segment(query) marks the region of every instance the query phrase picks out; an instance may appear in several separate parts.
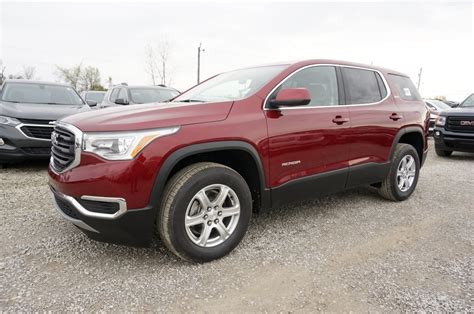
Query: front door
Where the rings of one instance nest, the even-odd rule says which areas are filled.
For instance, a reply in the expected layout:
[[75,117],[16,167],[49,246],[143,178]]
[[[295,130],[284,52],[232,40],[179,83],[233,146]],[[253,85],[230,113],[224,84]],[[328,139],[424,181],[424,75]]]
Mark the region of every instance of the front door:
[[275,205],[297,198],[302,198],[306,196],[318,196],[333,192],[344,188],[346,180],[348,167],[348,151],[347,138],[350,127],[349,115],[346,106],[340,106],[337,71],[335,66],[312,66],[302,69],[289,76],[268,98],[268,102],[275,98],[280,89],[304,87],[310,92],[311,102],[306,106],[270,109],[267,102],[265,110],[269,138],[270,182],[272,189],[272,198]]

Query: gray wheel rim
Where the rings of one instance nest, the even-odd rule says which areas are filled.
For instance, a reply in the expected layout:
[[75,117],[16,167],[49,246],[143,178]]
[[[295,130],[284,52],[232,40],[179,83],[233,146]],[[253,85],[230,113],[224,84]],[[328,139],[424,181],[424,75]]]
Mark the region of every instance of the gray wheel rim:
[[397,185],[400,191],[405,192],[409,190],[413,184],[415,180],[416,174],[416,163],[414,157],[410,155],[405,155],[401,160],[398,166],[396,179],[397,181]]
[[228,186],[221,184],[214,184],[206,187],[197,192],[191,200],[187,208],[185,218],[185,225],[186,233],[193,243],[201,247],[214,247],[226,241],[232,234],[235,230],[240,216],[240,203],[236,193]]

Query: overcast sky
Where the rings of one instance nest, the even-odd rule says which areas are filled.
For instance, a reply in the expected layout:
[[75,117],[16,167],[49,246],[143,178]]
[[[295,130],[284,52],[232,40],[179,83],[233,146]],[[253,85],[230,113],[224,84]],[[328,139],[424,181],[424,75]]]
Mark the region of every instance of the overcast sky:
[[474,21],[474,6],[472,1],[452,3],[435,1],[431,2],[349,3],[299,2],[243,2],[227,3],[207,2],[189,3],[177,2],[159,3],[141,2],[115,3],[111,2],[65,3],[52,2],[16,3],[0,0],[0,58],[10,74],[20,72],[23,66],[35,66],[39,79],[57,81],[55,65],[69,67],[81,63],[100,68],[103,84],[110,75],[115,83],[150,84],[150,79],[145,69],[146,44],[167,40],[171,46],[169,63],[172,68],[172,85],[182,91],[196,83],[197,46],[201,41],[206,51],[202,54],[202,79],[220,72],[251,65],[281,61],[320,58],[339,59],[383,66],[409,74],[416,85],[419,68],[423,67],[421,93],[425,98],[443,94],[454,100],[461,100],[474,90]]

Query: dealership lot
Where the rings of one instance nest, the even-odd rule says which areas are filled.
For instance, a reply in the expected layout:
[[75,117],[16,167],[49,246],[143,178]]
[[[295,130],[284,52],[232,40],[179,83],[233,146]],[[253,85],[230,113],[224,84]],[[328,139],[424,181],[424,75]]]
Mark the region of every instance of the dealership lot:
[[60,217],[53,208],[47,184],[46,162],[38,162],[0,169],[0,229],[0,311],[26,310],[87,311],[122,309],[136,310],[287,311],[443,310],[450,311],[473,311],[474,285],[473,279],[474,223],[474,208],[472,204],[474,187],[474,155],[458,153],[449,158],[441,158],[435,155],[430,141],[430,152],[415,192],[409,200],[398,203],[385,201],[371,189],[357,189],[310,202],[297,204],[254,217],[247,236],[237,249],[226,258],[203,265],[191,264],[178,260],[158,243],[152,248],[132,248],[95,242]]

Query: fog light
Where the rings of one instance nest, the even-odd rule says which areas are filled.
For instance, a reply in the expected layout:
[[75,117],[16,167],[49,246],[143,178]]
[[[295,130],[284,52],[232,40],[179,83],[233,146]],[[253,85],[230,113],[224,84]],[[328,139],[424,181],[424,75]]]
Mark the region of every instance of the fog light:
[[0,139],[0,146],[3,146],[5,143],[3,139],[1,137]]
[[440,132],[438,131],[436,131],[435,134],[435,136],[439,137],[440,136]]

